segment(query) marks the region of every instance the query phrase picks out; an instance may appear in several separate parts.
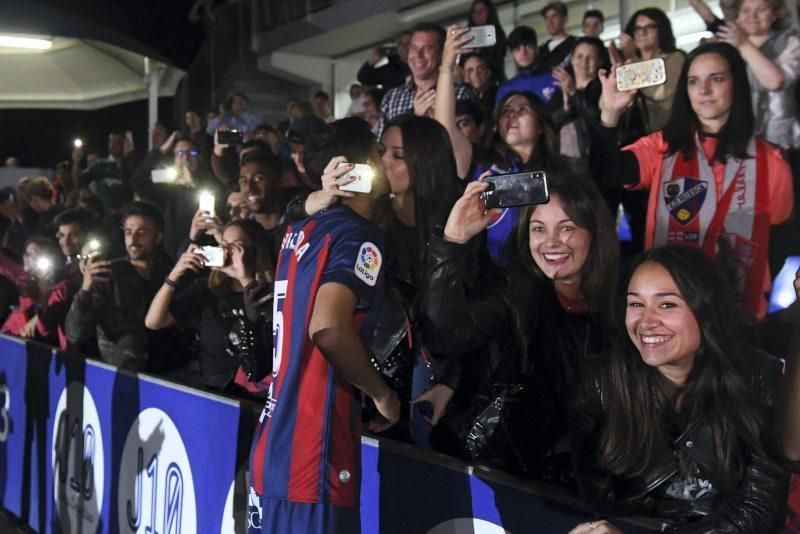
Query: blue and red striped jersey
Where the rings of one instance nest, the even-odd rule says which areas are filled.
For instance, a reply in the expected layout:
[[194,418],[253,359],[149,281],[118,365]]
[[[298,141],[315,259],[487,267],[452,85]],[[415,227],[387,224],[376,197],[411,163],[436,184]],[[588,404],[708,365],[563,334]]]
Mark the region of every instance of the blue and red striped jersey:
[[274,340],[273,357],[273,378],[266,405],[260,417],[251,451],[250,464],[254,488],[257,493],[271,498],[304,503],[329,503],[344,506],[357,506],[359,502],[360,467],[361,404],[356,389],[340,376],[310,339],[308,331],[318,289],[324,284],[333,282],[345,285],[358,297],[358,304],[353,319],[365,347],[369,347],[378,321],[382,302],[383,270],[383,233],[374,225],[345,206],[335,206],[290,226],[282,242],[275,279],[273,307]]

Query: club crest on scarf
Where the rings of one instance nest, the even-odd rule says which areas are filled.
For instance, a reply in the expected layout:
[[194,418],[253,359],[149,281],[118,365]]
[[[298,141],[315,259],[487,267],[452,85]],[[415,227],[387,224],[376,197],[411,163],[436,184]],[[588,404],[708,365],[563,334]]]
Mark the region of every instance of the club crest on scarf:
[[706,198],[708,186],[706,181],[688,177],[680,177],[663,184],[663,199],[670,214],[676,221],[682,225],[687,225],[698,215]]

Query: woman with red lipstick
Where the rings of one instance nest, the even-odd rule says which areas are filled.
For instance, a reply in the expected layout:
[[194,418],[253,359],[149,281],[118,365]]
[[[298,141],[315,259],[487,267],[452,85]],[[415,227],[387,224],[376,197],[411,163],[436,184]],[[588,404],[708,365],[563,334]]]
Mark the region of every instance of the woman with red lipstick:
[[635,95],[635,91],[618,92],[614,68],[609,72],[599,71],[603,88],[600,102],[602,126],[596,129],[591,159],[595,178],[602,184],[649,190],[645,243],[645,249],[668,244],[683,244],[702,249],[712,257],[726,262],[736,270],[738,285],[735,289],[738,300],[750,323],[762,318],[766,311],[765,292],[769,290],[770,280],[767,258],[771,225],[781,224],[791,216],[793,204],[791,172],[779,149],[754,135],[754,118],[745,64],[736,49],[727,43],[706,43],[688,54],[679,79],[670,117],[664,128],[620,150],[616,146],[618,120]]
[[[577,388],[570,419],[573,458],[578,469],[578,485],[584,499],[606,513],[657,517],[669,522],[668,532],[775,532],[784,521],[789,475],[781,466],[782,457],[773,438],[772,413],[774,393],[781,370],[781,362],[763,353],[745,349],[739,337],[740,329],[727,281],[712,260],[700,250],[681,245],[656,248],[647,253],[633,273],[626,291],[625,332],[620,332],[611,354],[584,362],[582,388]],[[620,532],[604,520],[580,525],[571,532]]]
[[[590,354],[608,349],[614,308],[618,258],[618,246],[612,220],[603,200],[593,184],[577,176],[553,173],[549,174],[550,203],[521,209],[515,236],[518,252],[506,268],[499,268],[477,288],[469,275],[468,243],[489,225],[493,213],[487,213],[479,194],[489,185],[481,181],[472,182],[452,209],[445,228],[431,234],[428,247],[426,276],[420,296],[422,334],[430,350],[450,356],[449,368],[442,381],[415,400],[433,404],[431,444],[443,452],[520,475],[537,477],[556,470],[543,468],[542,460],[566,433],[567,400],[581,361]],[[501,404],[506,414],[499,425],[488,431],[486,413]],[[450,403],[445,419],[439,421]]]

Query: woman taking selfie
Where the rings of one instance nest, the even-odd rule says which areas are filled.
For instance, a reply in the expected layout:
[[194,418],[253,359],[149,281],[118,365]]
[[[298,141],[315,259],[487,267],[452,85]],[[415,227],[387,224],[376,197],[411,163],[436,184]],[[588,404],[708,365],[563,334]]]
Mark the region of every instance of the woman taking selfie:
[[[746,349],[739,337],[740,329],[728,284],[712,261],[702,251],[684,246],[668,246],[649,251],[634,271],[626,290],[625,332],[620,332],[611,354],[585,362],[581,390],[577,390],[571,418],[574,457],[582,497],[605,512],[632,514],[661,518],[672,524],[667,532],[775,532],[784,521],[789,474],[779,465],[781,458],[773,439],[772,412],[775,387],[781,372],[781,361],[760,352]],[[606,521],[581,524],[571,532],[620,532]]]
[[[211,267],[209,273],[205,270],[208,257],[195,245],[191,245],[180,257],[153,300],[145,319],[146,328],[158,330],[175,324],[183,329],[196,328],[200,349],[200,358],[203,381],[207,387],[222,391],[232,385],[240,365],[247,380],[254,383],[268,374],[271,366],[272,329],[271,322],[271,307],[266,296],[254,292],[257,275],[272,279],[274,263],[266,232],[257,222],[250,220],[237,220],[226,225],[222,234],[223,265]],[[188,280],[187,275],[200,275]]]
[[[612,220],[601,196],[590,182],[574,175],[549,174],[549,203],[522,208],[516,236],[518,253],[506,268],[498,267],[480,288],[469,289],[467,243],[485,229],[491,221],[480,195],[489,184],[480,180],[471,183],[453,209],[443,230],[431,235],[428,249],[426,282],[421,297],[423,335],[432,350],[449,355],[457,369],[449,368],[448,377],[416,400],[433,404],[432,424],[436,424],[457,390],[458,395],[446,417],[434,431],[440,450],[474,461],[534,476],[540,459],[566,432],[566,403],[581,361],[590,354],[608,349],[613,315],[618,262],[618,246]],[[482,425],[486,428],[485,412],[494,403],[509,403],[508,419],[501,423],[513,433],[503,437],[499,424],[494,433],[473,431]],[[477,389],[468,383],[477,377]]]
[[674,111],[664,129],[641,139],[620,151],[616,146],[616,126],[623,111],[635,96],[635,91],[619,92],[616,86],[615,68],[600,73],[603,90],[601,98],[601,128],[597,129],[592,159],[595,178],[606,187],[623,185],[639,189],[649,189],[645,239],[645,249],[668,244],[684,244],[702,249],[711,257],[728,263],[740,281],[734,291],[750,323],[766,313],[764,294],[769,288],[767,257],[770,226],[786,221],[793,211],[791,173],[778,148],[753,136],[753,114],[745,65],[737,51],[727,43],[710,43],[699,46],[689,54],[681,72],[674,101]]

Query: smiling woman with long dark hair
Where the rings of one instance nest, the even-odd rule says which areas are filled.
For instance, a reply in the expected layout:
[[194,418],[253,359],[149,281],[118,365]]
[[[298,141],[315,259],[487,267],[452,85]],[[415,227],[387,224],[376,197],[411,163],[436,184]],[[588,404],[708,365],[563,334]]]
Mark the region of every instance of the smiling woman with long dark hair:
[[[670,520],[675,532],[709,532],[716,531],[773,532],[783,523],[789,476],[779,465],[782,459],[772,436],[771,415],[775,388],[781,372],[781,362],[763,353],[745,349],[739,338],[739,324],[726,279],[703,252],[683,245],[657,248],[647,253],[633,273],[627,288],[625,324],[610,355],[587,362],[572,412],[573,453],[583,496],[597,506]],[[618,532],[605,523],[603,532]],[[573,532],[589,531],[582,525]]]
[[[449,407],[442,423],[432,432],[434,446],[449,454],[532,478],[554,470],[542,467],[541,460],[566,432],[567,400],[583,359],[610,346],[619,251],[612,219],[599,193],[590,181],[567,173],[548,174],[549,203],[521,208],[516,228],[516,254],[505,268],[497,266],[483,284],[470,284],[468,244],[485,229],[492,219],[479,195],[490,184],[482,181],[471,182],[452,210],[444,229],[429,236],[426,279],[420,298],[422,332],[431,349],[449,356],[449,368],[440,382],[417,399],[432,403],[434,426]],[[496,404],[504,406],[502,419],[486,417]]]

